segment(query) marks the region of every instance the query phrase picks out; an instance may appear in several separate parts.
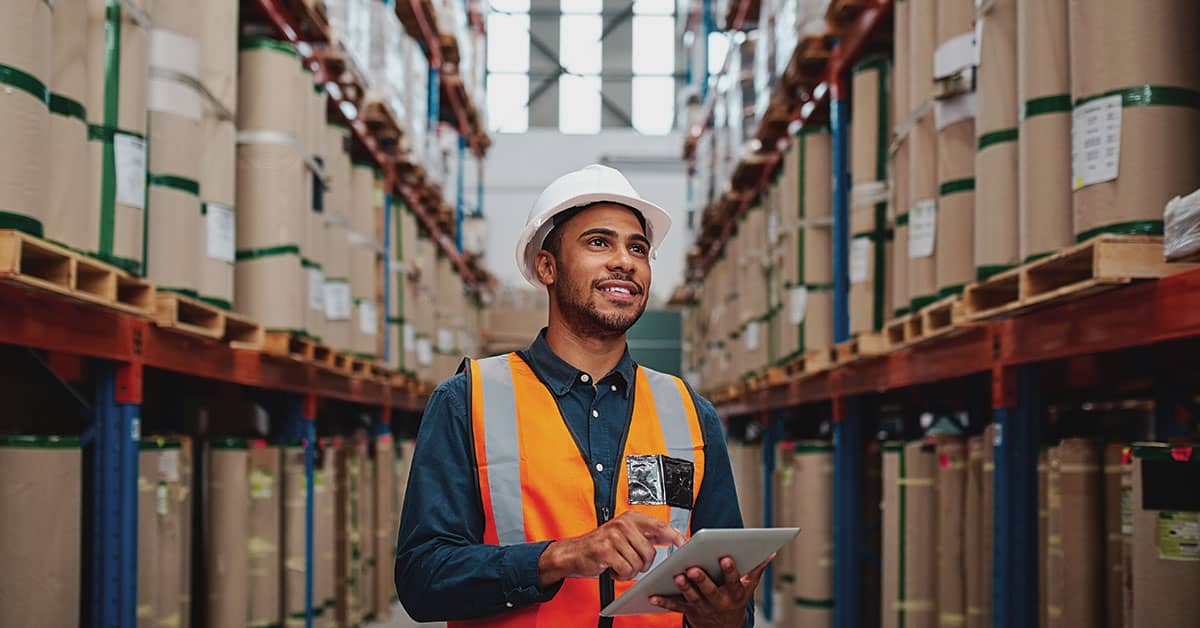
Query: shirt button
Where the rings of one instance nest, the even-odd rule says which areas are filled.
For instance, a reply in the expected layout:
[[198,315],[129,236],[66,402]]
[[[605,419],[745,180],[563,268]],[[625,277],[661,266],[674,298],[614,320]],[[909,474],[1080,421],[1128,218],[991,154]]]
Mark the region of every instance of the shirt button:
[[598,472],[603,472],[604,468],[602,464],[598,463],[597,463],[595,467]]
[[599,418],[599,414],[597,410],[593,410],[592,412],[592,416],[595,418]]
[[615,392],[617,391],[617,387],[616,385],[612,385],[611,388],[612,391]]
[[514,606],[512,602],[506,602],[505,605],[508,608],[513,608],[513,606]]
[[585,383],[589,382],[590,377],[586,374],[582,374],[580,377],[580,380]]

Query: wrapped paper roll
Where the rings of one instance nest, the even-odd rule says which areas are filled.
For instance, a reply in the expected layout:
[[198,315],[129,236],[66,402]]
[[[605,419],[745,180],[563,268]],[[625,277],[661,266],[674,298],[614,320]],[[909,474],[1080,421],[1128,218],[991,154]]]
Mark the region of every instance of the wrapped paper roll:
[[901,495],[907,489],[900,484],[903,477],[903,445],[899,443],[885,443],[882,448],[882,472],[883,492],[881,506],[882,551],[881,558],[881,628],[897,628],[902,624],[903,606],[900,585],[904,570],[900,557],[901,553],[900,546],[905,527],[904,510],[900,506],[902,499]]
[[938,36],[938,7],[940,3],[936,0],[911,0],[909,11],[908,37],[909,55],[907,60],[909,85],[907,90],[909,101],[907,109],[910,113],[916,111],[933,98],[934,89],[933,78],[935,47],[939,41]]
[[[98,219],[88,224],[96,230],[86,238],[93,244],[83,250],[133,272],[142,273],[148,148],[146,139],[149,68],[148,63],[149,32],[116,0],[88,0],[88,97],[85,105],[89,119],[89,199],[86,206],[99,212]],[[108,54],[109,41],[120,43]]]
[[893,158],[891,169],[894,187],[892,198],[892,213],[894,217],[893,247],[890,262],[891,295],[889,317],[900,317],[908,314],[910,306],[908,245],[909,235],[909,223],[908,200],[910,154],[907,147],[907,139],[900,142]]
[[1023,262],[1055,252],[1073,242],[1070,186],[1062,184],[1071,178],[1071,101],[1067,0],[1018,0],[1018,96],[1021,107],[1018,146],[1019,194],[1019,259]]
[[[150,111],[151,141],[155,148],[150,155],[150,171],[148,179],[148,213],[145,271],[155,281],[159,289],[172,290],[198,295],[202,255],[207,256],[201,245],[206,243],[206,238],[196,237],[203,232],[200,196],[200,153],[195,148],[203,143],[203,128],[199,119],[162,111]],[[189,97],[198,101],[199,95],[193,92]],[[152,92],[162,84],[154,81]]]
[[1191,60],[1200,55],[1200,44],[1194,35],[1200,26],[1200,4],[1186,0],[1157,0],[1132,4],[1111,0],[1092,2],[1070,1],[1071,91],[1073,105],[1072,143],[1089,148],[1073,151],[1072,177],[1075,238],[1082,240],[1101,232],[1130,233],[1162,233],[1162,209],[1171,198],[1188,194],[1200,187],[1200,143],[1183,139],[1200,137],[1200,70]]
[[390,435],[383,435],[375,440],[376,466],[375,519],[372,526],[372,531],[376,539],[377,563],[379,567],[376,572],[376,578],[372,584],[375,588],[375,609],[376,621],[386,621],[390,618],[393,593],[395,589],[394,572],[391,567],[395,553],[395,541],[398,528],[392,527],[392,521],[394,508],[393,497],[395,477],[393,443]]
[[[220,119],[210,110],[206,110],[202,124],[204,155],[200,174],[202,248],[200,252],[203,260],[199,270],[199,294],[207,300],[232,303],[234,296],[234,280],[237,243],[236,173],[238,168],[236,133],[233,121]],[[232,262],[228,256],[232,248],[235,258]]]
[[85,568],[81,563],[82,456],[78,439],[34,436],[1,436],[0,441],[0,469],[4,479],[0,483],[0,521],[4,522],[4,534],[0,535],[0,560],[11,568],[0,570],[0,623],[6,626],[76,626],[80,619],[80,571]]
[[307,484],[305,472],[305,451],[303,447],[288,447],[284,448],[283,465],[282,592],[283,617],[286,626],[303,626],[305,619],[305,521]]
[[44,229],[44,236],[78,250],[92,250],[95,246],[99,217],[94,208],[88,206],[90,167],[88,156],[88,113],[85,106],[89,93],[88,46],[88,9],[85,2],[70,2],[55,6],[53,13],[53,48],[50,80],[51,100],[49,128],[48,199]]
[[375,228],[375,170],[369,162],[355,162],[351,170],[349,211],[350,209],[349,240],[345,246],[350,247],[351,268],[350,273],[352,297],[356,299],[375,299],[377,286],[376,250],[382,246],[376,241]]
[[238,311],[252,318],[271,330],[295,331],[302,330],[305,319],[305,290],[307,278],[298,247],[294,245],[285,245],[278,247],[242,250],[236,265],[235,296]]
[[975,143],[974,120],[969,118],[941,129],[938,133],[937,148],[939,193],[938,197],[937,228],[936,283],[939,298],[958,293],[975,278],[973,245],[975,233],[974,226],[975,197],[974,148]]
[[[352,307],[351,266],[351,254],[349,244],[349,208],[351,201],[351,164],[347,149],[349,128],[338,124],[328,124],[325,128],[325,170],[329,183],[329,188],[325,198],[325,255],[324,272],[326,284],[325,300],[326,318],[324,338],[327,344],[341,350],[350,350],[352,341],[351,312]],[[342,298],[342,285],[346,287],[346,298]]]
[[0,228],[17,229],[40,236],[44,233],[44,225],[48,215],[50,191],[50,148],[46,141],[50,131],[50,99],[52,18],[50,5],[41,0],[19,0],[6,6],[4,23],[0,27],[0,137],[5,138],[0,150]]
[[797,626],[832,626],[833,594],[833,448],[828,442],[814,441],[801,441],[794,446],[793,461],[796,481],[793,495],[796,502],[796,526],[809,532],[806,539],[798,537],[793,543],[794,564],[793,607],[789,613]]
[[886,56],[864,59],[853,68],[853,108],[856,116],[851,129],[853,189],[852,196],[850,271],[850,332],[857,333],[881,329],[886,316],[887,261],[885,257],[887,230],[886,188],[888,179],[887,154],[892,123],[889,96],[891,85],[891,66]]
[[249,528],[249,464],[248,451],[245,441],[234,439],[210,440],[208,454],[208,474],[206,491],[207,515],[205,519],[208,589],[207,609],[208,625],[221,628],[243,628],[246,624],[248,604],[249,561],[248,550]]
[[900,608],[904,612],[903,619],[905,627],[932,628],[938,625],[936,602],[937,564],[936,539],[937,503],[934,491],[934,479],[937,468],[937,458],[933,449],[920,441],[904,445],[904,475],[901,479],[901,486],[905,491],[906,519],[902,535],[905,557],[903,569],[905,597]]
[[938,469],[936,473],[937,529],[937,613],[939,626],[964,625],[966,618],[966,565],[964,561],[966,482],[966,448],[963,439],[957,436],[938,436],[937,443]]
[[1082,438],[1067,438],[1049,452],[1048,493],[1047,621],[1049,626],[1104,626],[1104,542],[1101,537],[1104,527],[1102,503],[1102,453],[1097,443]]
[[978,193],[975,200],[974,253],[977,278],[984,278],[1018,264],[1018,101],[1013,95],[1017,90],[1017,0],[1002,0],[992,4],[989,10],[980,16],[980,60],[976,123],[976,176]]
[[280,539],[282,503],[282,452],[281,447],[263,445],[250,450],[249,488],[248,593],[249,605],[246,623],[251,626],[276,624],[281,616],[280,601]]
[[[910,309],[914,312],[937,300],[937,284],[936,259],[942,245],[948,245],[937,231],[937,136],[932,113],[928,113],[912,129],[907,142],[909,154],[909,243],[901,243],[901,248],[908,248],[908,285],[910,296]],[[925,238],[933,242],[925,249],[913,244],[917,238],[913,231],[914,226],[920,226]],[[930,207],[933,212],[933,221],[929,220]]]
[[307,131],[307,106],[297,106],[297,101],[304,101],[308,93],[299,89],[303,83],[299,54],[292,44],[267,38],[252,38],[241,41],[238,63],[237,109],[239,130],[270,130],[279,132],[299,140]]

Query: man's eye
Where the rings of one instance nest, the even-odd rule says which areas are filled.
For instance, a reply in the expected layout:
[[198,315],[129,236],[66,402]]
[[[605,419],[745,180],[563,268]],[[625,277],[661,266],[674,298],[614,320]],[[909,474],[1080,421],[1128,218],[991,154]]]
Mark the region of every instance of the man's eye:
[[646,250],[644,246],[640,244],[635,244],[630,246],[631,251],[637,254],[645,254]]
[[599,237],[595,237],[588,241],[590,246],[603,246],[607,245],[607,241]]

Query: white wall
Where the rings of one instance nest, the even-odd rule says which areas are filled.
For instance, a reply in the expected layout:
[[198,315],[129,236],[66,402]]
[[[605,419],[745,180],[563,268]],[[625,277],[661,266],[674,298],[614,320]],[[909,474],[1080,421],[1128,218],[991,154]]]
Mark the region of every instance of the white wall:
[[606,129],[597,135],[564,135],[552,129],[533,129],[523,134],[494,134],[485,165],[484,209],[489,229],[486,264],[502,285],[527,286],[516,267],[514,247],[530,208],[544,187],[559,176],[592,163],[604,163],[621,170],[641,196],[667,209],[674,220],[670,234],[652,265],[653,275],[651,290],[654,299],[665,301],[683,277],[686,250],[694,240],[686,225],[686,174],[681,156],[682,138],[679,133],[663,136],[643,136],[631,130]]

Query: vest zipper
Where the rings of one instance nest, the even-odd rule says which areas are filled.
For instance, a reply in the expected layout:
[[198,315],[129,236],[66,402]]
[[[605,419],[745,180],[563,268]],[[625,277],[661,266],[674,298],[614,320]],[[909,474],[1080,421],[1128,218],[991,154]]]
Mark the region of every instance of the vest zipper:
[[[610,488],[608,504],[601,504],[598,497],[595,501],[598,522],[600,526],[610,520],[615,509],[617,489],[619,478],[619,467],[613,470]],[[611,571],[607,571],[599,576],[600,600],[600,609],[604,608],[615,599],[615,586]],[[631,426],[635,404],[636,385],[634,390],[630,392],[629,408],[618,450],[618,465],[623,456]],[[612,628],[614,619],[610,617],[599,617],[598,628]]]

